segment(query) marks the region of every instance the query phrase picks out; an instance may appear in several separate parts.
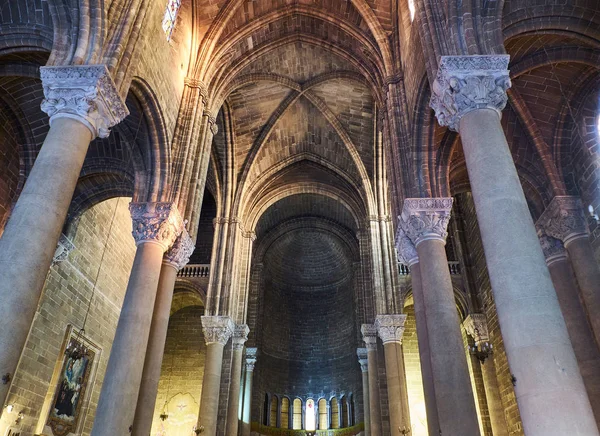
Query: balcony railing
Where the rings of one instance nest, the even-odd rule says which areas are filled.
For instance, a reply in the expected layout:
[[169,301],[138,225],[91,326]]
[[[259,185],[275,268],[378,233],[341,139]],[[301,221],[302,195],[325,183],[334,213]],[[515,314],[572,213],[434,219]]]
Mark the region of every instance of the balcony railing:
[[[448,265],[449,271],[451,275],[459,275],[461,274],[460,263],[457,261],[448,261]],[[399,273],[400,276],[406,276],[410,275],[410,270],[409,266],[401,263],[398,263]]]
[[187,265],[178,272],[178,277],[195,278],[209,277],[210,273],[210,264],[194,264],[190,265]]

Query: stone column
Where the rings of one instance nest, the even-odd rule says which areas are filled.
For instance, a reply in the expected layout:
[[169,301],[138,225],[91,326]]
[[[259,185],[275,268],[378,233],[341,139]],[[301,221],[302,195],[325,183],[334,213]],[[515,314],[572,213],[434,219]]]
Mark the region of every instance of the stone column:
[[362,324],[361,329],[363,340],[366,344],[368,365],[369,404],[370,418],[370,436],[382,436],[382,420],[378,376],[377,337],[377,330],[375,326],[371,324]]
[[257,348],[248,347],[246,350],[246,374],[243,399],[243,406],[242,421],[241,436],[249,436],[251,431],[251,410],[252,390],[253,374],[257,358]]
[[159,280],[163,255],[183,230],[183,220],[172,203],[129,203],[133,222],[133,235],[137,245],[137,249],[111,351],[94,421],[92,436],[105,436],[121,434],[128,434],[133,423],[135,408],[131,406],[137,403],[141,382],[144,363]]
[[[48,270],[51,265],[72,197],[91,140],[97,137],[108,137],[108,128],[120,122],[129,113],[104,65],[65,67],[41,67],[40,71],[45,97],[42,103],[42,110],[50,115],[50,129],[5,227],[0,242],[0,317],[7,328],[0,328],[0,374],[13,376],[30,328],[44,284]],[[9,384],[0,384],[0,404],[4,404]]]
[[227,414],[226,431],[226,436],[237,436],[239,423],[239,405],[243,353],[244,345],[248,338],[249,329],[246,324],[238,324],[235,328],[232,338],[233,346],[233,350],[231,372],[231,379]]
[[216,433],[220,387],[224,346],[234,333],[235,325],[231,318],[227,316],[203,316],[202,319],[203,330],[207,347],[199,415],[196,430],[197,434],[203,433],[206,436],[215,436]]
[[580,300],[578,287],[564,247],[561,241],[546,235],[540,231],[539,235],[541,244],[567,328],[580,370],[597,423],[600,423],[600,352],[596,343],[584,309]]
[[147,347],[142,376],[133,423],[132,436],[148,436],[151,431],[157,396],[166,340],[173,293],[178,271],[187,264],[195,246],[187,231],[183,230],[182,234],[177,238],[173,246],[165,253],[161,269]]
[[406,380],[402,346],[402,338],[406,316],[402,314],[395,314],[391,315],[377,315],[375,323],[378,333],[384,345],[389,408],[391,433],[395,434],[410,430],[410,418],[408,404],[408,395],[406,385]]
[[600,317],[595,315],[600,313],[600,269],[595,259],[594,251],[589,240],[589,230],[581,201],[578,197],[568,196],[555,196],[536,223],[537,227],[547,235],[562,241],[568,253],[574,271],[596,340],[600,345]]
[[476,435],[480,434],[473,394],[460,327],[460,323],[445,251],[445,242],[452,203],[452,198],[405,198],[400,223],[403,230],[415,245],[420,263],[424,307],[425,307],[431,366],[440,429],[443,435]]
[[414,305],[418,345],[426,411],[428,432],[432,435],[439,435],[440,430],[431,363],[423,292],[421,284],[421,276],[419,258],[413,243],[404,232],[399,224],[396,239],[396,247],[399,260],[410,267],[412,289]]
[[[481,365],[483,381],[492,431],[494,436],[508,436],[509,434],[506,422],[498,384],[495,363],[490,350],[487,355],[480,356],[479,359]],[[472,336],[476,346],[481,347],[482,344],[489,343],[489,337],[486,319],[484,314],[475,313],[468,315],[463,324],[468,335]]]
[[370,436],[370,414],[369,385],[368,362],[368,353],[366,348],[357,348],[357,354],[359,363],[361,368],[362,378],[363,402],[364,430],[364,436]]
[[[508,362],[515,379],[515,392],[525,433],[529,436],[574,434],[597,435],[598,431],[561,312],[511,154],[500,121],[500,114],[507,101],[506,90],[510,85],[507,54],[487,56],[442,56],[433,88],[431,104],[441,125],[445,125],[460,132],[489,273]],[[419,251],[423,271],[423,257]]]

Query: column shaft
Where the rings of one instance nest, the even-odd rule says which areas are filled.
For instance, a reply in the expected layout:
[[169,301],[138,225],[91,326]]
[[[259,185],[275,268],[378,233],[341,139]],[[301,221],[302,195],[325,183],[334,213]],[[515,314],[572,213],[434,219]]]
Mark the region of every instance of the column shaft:
[[492,354],[481,366],[482,370],[482,375],[490,420],[493,436],[507,436],[509,435],[498,385],[495,364]]
[[207,345],[207,350],[205,364],[205,369],[202,388],[200,409],[197,428],[204,427],[204,434],[207,436],[215,436],[216,432],[218,411],[219,396],[221,377],[223,356],[224,344],[214,342]]
[[362,371],[362,386],[363,390],[364,422],[364,436],[371,436],[370,427],[370,407],[369,384],[369,376],[368,371]]
[[132,436],[146,436],[150,434],[154,415],[166,339],[174,287],[177,275],[177,270],[175,266],[165,262],[161,268],[156,299],[152,319],[141,382],[134,418]]
[[252,391],[253,371],[246,370],[246,373],[244,390],[243,411],[242,427],[241,436],[249,436],[251,429],[251,409]]
[[[0,373],[13,376],[37,307],[38,302],[61,232],[86,153],[92,136],[88,127],[75,119],[59,118],[54,120],[0,239],[0,317],[5,325],[11,328],[0,328]],[[10,385],[0,384],[0,404],[3,404]]]
[[234,347],[233,351],[231,371],[231,380],[230,384],[228,408],[227,414],[226,435],[229,436],[237,436],[239,423],[239,399],[241,380],[243,347],[238,348]]
[[[511,370],[516,379],[515,392],[525,432],[528,436],[575,435],[597,435],[598,431],[570,342],[565,325],[510,152],[497,111],[488,109],[479,109],[466,113],[460,120],[460,131],[489,273],[506,352]],[[420,255],[421,264],[425,257]]]
[[388,399],[390,419],[390,426],[392,434],[396,434],[400,430],[410,428],[410,420],[408,414],[406,390],[405,378],[401,344],[396,342],[388,342],[384,347],[388,395]]
[[372,347],[368,347],[367,357],[368,361],[369,396],[370,424],[370,432],[371,436],[382,436],[382,423],[378,375],[378,365],[377,350],[376,345]]

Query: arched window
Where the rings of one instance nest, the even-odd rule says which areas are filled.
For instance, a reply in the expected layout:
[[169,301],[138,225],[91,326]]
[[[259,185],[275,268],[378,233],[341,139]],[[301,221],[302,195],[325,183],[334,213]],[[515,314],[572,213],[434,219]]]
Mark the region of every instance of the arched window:
[[349,425],[352,426],[356,424],[355,417],[355,412],[354,399],[352,394],[350,394],[348,398],[349,418]]
[[293,429],[301,429],[302,427],[302,402],[299,398],[295,398],[293,402]]
[[305,430],[311,431],[316,429],[315,403],[313,399],[308,399],[306,403],[305,418]]
[[172,33],[174,29],[178,12],[181,5],[181,0],[168,0],[167,7],[163,18],[162,25],[163,31],[164,31],[168,41],[170,41]]
[[283,397],[281,401],[280,418],[280,427],[283,428],[288,429],[289,427],[289,416],[290,402],[288,398],[284,397]]
[[272,427],[277,427],[277,421],[278,401],[278,397],[274,395],[273,395],[271,399],[270,406],[270,414],[269,425]]
[[263,407],[263,425],[269,425],[269,419],[270,403],[268,394],[265,394],[265,397]]
[[344,428],[349,427],[349,413],[347,397],[343,396],[341,400],[342,416],[341,422],[342,420],[341,427]]
[[336,429],[340,428],[339,426],[340,422],[339,409],[339,403],[337,398],[333,397],[330,401],[331,419],[331,423],[330,428],[332,429]]
[[328,429],[328,420],[327,401],[323,398],[321,398],[318,403],[319,419],[319,429]]

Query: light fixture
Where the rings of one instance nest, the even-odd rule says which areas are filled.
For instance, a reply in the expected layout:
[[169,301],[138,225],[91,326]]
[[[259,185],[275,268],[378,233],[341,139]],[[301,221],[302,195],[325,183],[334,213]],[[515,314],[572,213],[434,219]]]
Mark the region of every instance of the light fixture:
[[588,205],[588,211],[590,215],[590,217],[596,221],[598,223],[600,220],[599,216],[594,212],[594,209],[592,205]]
[[470,354],[474,356],[483,364],[485,361],[493,351],[493,345],[486,341],[484,342],[475,342],[475,345],[469,347]]
[[15,424],[19,424],[24,418],[25,416],[23,411],[20,411],[18,415],[17,414],[17,419],[15,420]]
[[159,416],[159,417],[163,422],[168,419],[168,415],[169,416],[166,412],[163,411]]
[[65,349],[65,355],[73,360],[78,360],[85,356],[87,356],[89,351],[85,344],[85,329],[81,328],[75,337],[70,339]]
[[2,376],[2,383],[5,385],[9,383],[11,379],[11,377],[10,373],[7,373]]
[[12,413],[12,412],[14,408],[15,407],[11,404],[7,404],[9,405],[5,405],[7,406],[5,407],[8,413]]
[[204,432],[205,429],[203,425],[202,425],[195,430],[194,431],[196,435],[198,435]]
[[411,433],[411,429],[406,427],[406,425],[405,424],[402,428],[398,427],[399,432],[403,435],[407,435]]

